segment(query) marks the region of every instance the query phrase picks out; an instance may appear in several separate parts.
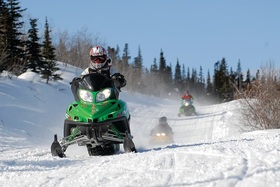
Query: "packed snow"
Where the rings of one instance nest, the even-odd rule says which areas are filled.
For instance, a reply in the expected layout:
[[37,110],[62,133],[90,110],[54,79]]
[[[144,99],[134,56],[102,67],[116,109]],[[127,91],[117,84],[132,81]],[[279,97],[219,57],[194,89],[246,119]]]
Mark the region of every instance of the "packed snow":
[[[121,145],[120,153],[110,156],[88,156],[86,147],[73,145],[67,149],[65,158],[52,157],[50,150],[50,146],[53,140],[53,135],[58,133],[58,138],[62,138],[64,117],[66,108],[74,99],[71,92],[69,82],[83,70],[59,63],[63,80],[47,84],[36,74],[28,72],[17,77],[9,76],[3,74],[0,79],[0,184],[5,187],[16,186],[26,187],[35,186],[42,186],[46,187],[59,186],[147,186],[151,187],[158,186],[208,186],[267,187],[280,186],[280,130],[273,130],[251,131],[245,126],[240,123],[240,106],[238,101],[206,106],[199,105],[199,101],[194,101],[198,114],[197,116],[181,117],[177,115],[180,105],[180,100],[164,99],[128,92],[124,89],[120,96],[122,100],[127,102],[131,115],[131,130],[138,153],[125,153]],[[149,144],[151,130],[156,126],[161,116],[166,116],[174,134],[174,143],[165,145],[153,145]]]

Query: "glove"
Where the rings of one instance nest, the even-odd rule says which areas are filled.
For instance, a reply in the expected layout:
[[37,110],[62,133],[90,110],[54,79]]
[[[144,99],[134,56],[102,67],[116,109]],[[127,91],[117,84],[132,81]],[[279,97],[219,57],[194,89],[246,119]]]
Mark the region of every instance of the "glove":
[[121,88],[125,86],[126,86],[126,81],[123,75],[119,73],[116,73],[111,76],[111,77],[114,81],[117,88]]

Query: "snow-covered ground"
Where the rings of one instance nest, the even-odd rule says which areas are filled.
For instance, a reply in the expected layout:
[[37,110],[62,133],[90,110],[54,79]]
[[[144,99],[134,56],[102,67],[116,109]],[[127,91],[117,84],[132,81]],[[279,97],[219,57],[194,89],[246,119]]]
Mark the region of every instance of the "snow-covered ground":
[[[238,101],[234,101],[217,105],[201,106],[195,100],[194,104],[197,108],[198,116],[184,117],[178,118],[177,114],[180,102],[172,100],[165,100],[134,93],[122,92],[120,97],[127,102],[131,115],[131,130],[138,153],[124,153],[122,148],[120,153],[112,156],[88,156],[87,152],[85,147],[73,146],[66,151],[67,158],[61,158],[51,157],[50,146],[53,140],[53,134],[57,134],[61,139],[65,112],[67,105],[74,100],[70,90],[69,83],[73,77],[78,75],[82,70],[60,64],[64,80],[56,83],[46,84],[31,72],[11,79],[4,77],[0,77],[0,185],[5,187],[16,186],[26,187],[35,186],[109,186],[208,186],[269,187],[280,186],[280,130],[273,130],[246,132],[240,130],[246,128],[239,124],[240,114]],[[169,125],[173,128],[175,144],[157,146],[149,144],[149,132],[156,125],[160,116],[167,116]]]

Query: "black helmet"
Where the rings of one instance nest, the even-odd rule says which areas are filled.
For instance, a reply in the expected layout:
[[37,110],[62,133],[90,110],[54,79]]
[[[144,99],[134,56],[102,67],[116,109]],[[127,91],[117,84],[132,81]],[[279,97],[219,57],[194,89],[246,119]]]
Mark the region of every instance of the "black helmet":
[[159,123],[166,123],[167,122],[167,118],[164,116],[159,118]]

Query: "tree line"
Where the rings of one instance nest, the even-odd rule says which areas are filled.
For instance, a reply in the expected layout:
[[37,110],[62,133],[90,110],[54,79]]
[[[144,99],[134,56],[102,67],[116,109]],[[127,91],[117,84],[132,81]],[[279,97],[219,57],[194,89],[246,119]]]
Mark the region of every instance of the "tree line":
[[38,32],[37,23],[38,19],[29,19],[30,28],[26,33],[22,33],[22,28],[25,22],[21,21],[22,18],[22,12],[27,9],[22,9],[18,0],[0,0],[0,72],[5,71],[3,70],[12,72],[17,75],[29,70],[40,74],[42,78],[46,79],[47,84],[51,80],[56,80],[61,79],[60,75],[55,72],[60,69],[56,66],[55,55],[55,49],[52,43],[52,39],[50,35],[51,29],[50,31],[47,17],[45,23],[45,30],[42,42],[40,44],[40,37],[38,36]]
[[[208,98],[215,102],[229,101],[236,98],[237,93],[244,92],[250,90],[256,80],[261,79],[260,72],[252,76],[248,68],[245,76],[242,72],[241,61],[237,62],[237,66],[236,70],[228,67],[226,58],[221,58],[221,60],[214,63],[214,71],[212,74],[208,71],[205,77],[202,66],[200,66],[199,70],[187,67],[185,62],[181,63],[178,58],[173,65],[166,62],[164,51],[161,49],[157,59],[156,56],[150,67],[144,67],[143,59],[140,45],[138,48],[138,53],[136,57],[131,57],[129,49],[129,45],[126,42],[122,51],[119,46],[113,47],[107,46],[108,53],[112,59],[114,68],[125,76],[128,83],[125,89],[135,92],[162,97],[174,97],[178,98],[186,90],[190,91],[193,96],[198,100]],[[67,31],[59,32],[56,36],[56,42],[53,41],[47,18],[45,20],[45,27],[44,34],[41,38],[38,33],[37,23],[38,19],[29,19],[29,30],[25,33],[22,32],[22,28],[25,23],[22,20],[22,13],[27,9],[22,9],[18,0],[0,0],[0,72],[5,71],[12,72],[17,75],[27,71],[35,72],[41,75],[45,79],[47,83],[51,80],[57,80],[61,79],[56,62],[59,61],[82,68],[88,67],[89,61],[89,49],[95,45],[106,45],[98,36],[94,36],[87,31],[87,29],[83,28],[73,35],[69,34]],[[279,74],[275,81],[279,83]]]

